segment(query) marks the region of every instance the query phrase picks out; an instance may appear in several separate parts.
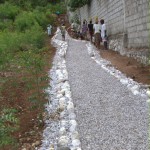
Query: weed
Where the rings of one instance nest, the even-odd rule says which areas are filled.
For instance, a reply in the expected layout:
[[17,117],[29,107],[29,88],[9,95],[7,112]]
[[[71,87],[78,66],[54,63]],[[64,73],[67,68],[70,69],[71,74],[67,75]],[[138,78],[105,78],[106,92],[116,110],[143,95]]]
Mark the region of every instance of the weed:
[[0,124],[0,147],[2,147],[6,145],[13,144],[15,143],[15,140],[12,138],[11,133],[12,133],[18,129],[18,120],[16,116],[15,115],[17,112],[17,110],[12,108],[4,108],[1,113]]

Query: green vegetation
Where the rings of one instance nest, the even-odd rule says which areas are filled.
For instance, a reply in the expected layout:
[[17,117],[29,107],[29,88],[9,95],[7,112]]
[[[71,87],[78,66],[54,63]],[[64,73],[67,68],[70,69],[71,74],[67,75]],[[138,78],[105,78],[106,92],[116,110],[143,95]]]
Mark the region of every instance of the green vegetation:
[[90,3],[92,1],[90,0],[69,0],[68,3],[69,8],[70,7],[72,11],[76,10],[76,9],[84,6],[85,5]]
[[[15,93],[14,93],[8,89],[5,89],[5,84],[11,81],[12,85],[16,88],[19,84],[18,82],[24,83],[24,91],[29,91],[32,89],[34,89],[27,99],[32,104],[32,108],[36,108],[43,107],[43,96],[45,96],[41,92],[45,87],[45,85],[41,85],[42,82],[48,80],[48,76],[43,76],[42,73],[46,63],[44,57],[43,57],[47,50],[45,46],[45,40],[47,36],[46,31],[47,25],[50,24],[55,27],[56,23],[56,16],[55,14],[57,10],[61,13],[65,13],[66,10],[63,2],[56,1],[38,0],[21,0],[17,1],[11,0],[0,0],[0,88],[0,100],[1,102],[5,101],[2,92],[6,90],[13,95],[10,101],[13,101]],[[16,115],[17,111],[17,108],[12,108],[5,106],[5,110],[3,107],[4,103],[0,107],[0,113],[2,117],[0,119],[0,148],[6,145],[13,144],[15,141],[11,135],[15,131],[19,128],[19,122]]]
[[11,134],[12,133],[18,129],[18,120],[15,114],[16,114],[17,110],[15,109],[4,109],[1,111],[0,126],[0,147],[3,147],[5,145],[12,144],[16,141],[10,136]]

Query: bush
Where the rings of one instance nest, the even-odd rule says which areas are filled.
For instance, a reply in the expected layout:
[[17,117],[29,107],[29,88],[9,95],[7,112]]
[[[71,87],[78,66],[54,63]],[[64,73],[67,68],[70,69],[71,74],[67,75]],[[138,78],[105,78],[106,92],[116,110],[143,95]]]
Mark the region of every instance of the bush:
[[78,8],[82,7],[87,4],[90,4],[91,0],[71,0],[68,2],[68,6],[73,10],[77,9]]
[[43,29],[46,29],[47,25],[50,24],[51,24],[51,22],[49,18],[47,17],[46,17],[45,13],[41,12],[40,11],[36,9],[36,10],[33,11],[33,13],[34,17],[39,25],[42,26]]
[[61,3],[57,3],[54,5],[50,4],[46,6],[47,10],[48,10],[53,13],[56,13],[57,11],[61,12],[59,13],[62,14],[66,13],[66,9],[67,10],[64,2],[59,2]]
[[18,14],[20,9],[19,8],[19,7],[13,5],[7,2],[5,2],[5,3],[0,5],[0,18],[3,19],[10,19],[14,20],[16,15]]
[[35,25],[36,25],[40,24],[38,25],[42,26],[43,29],[47,29],[46,28],[48,24],[52,24],[53,26],[54,22],[54,21],[56,18],[52,15],[51,14],[47,15],[47,13],[45,14],[44,12],[40,12],[40,11],[36,9],[37,10],[35,10],[32,12],[23,12],[19,15],[17,16],[14,25],[15,23],[16,30],[20,31],[24,31],[31,28]]
[[24,30],[29,29],[37,23],[35,18],[33,12],[27,12],[25,11],[23,12],[17,16],[14,24],[17,30],[20,31],[26,31]]
[[29,3],[31,7],[34,8],[37,6],[45,6],[49,3],[48,2],[47,0],[9,0],[9,2],[14,4],[15,5],[19,6],[24,9],[26,9],[28,5]]
[[35,26],[32,26],[30,30],[25,30],[27,31],[23,34],[22,39],[23,37],[22,44],[28,46],[28,49],[33,49],[31,50],[35,49],[39,49],[43,47],[44,45],[45,34],[44,33],[41,26],[37,25],[33,25]]
[[42,29],[39,25],[33,25],[30,30],[26,30],[24,33],[20,32],[16,32],[2,31],[0,33],[0,66],[0,70],[6,69],[11,65],[9,65],[14,59],[14,57],[18,51],[23,50],[21,51],[30,50],[39,49],[43,48],[44,44],[45,35]]
[[13,21],[10,19],[8,19],[4,21],[1,20],[0,23],[0,30],[8,29],[11,30],[13,29]]

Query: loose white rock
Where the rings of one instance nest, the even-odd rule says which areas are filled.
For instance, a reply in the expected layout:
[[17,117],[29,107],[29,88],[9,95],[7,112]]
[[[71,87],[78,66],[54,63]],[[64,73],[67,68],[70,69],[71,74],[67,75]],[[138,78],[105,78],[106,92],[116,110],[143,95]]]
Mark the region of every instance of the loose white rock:
[[70,126],[69,130],[71,131],[69,132],[75,132],[76,130],[76,126]]
[[128,84],[128,80],[124,79],[121,79],[120,82],[125,85],[126,84]]
[[67,108],[68,112],[74,112],[74,106],[72,102],[68,102],[68,104]]
[[63,95],[62,94],[58,94],[56,97],[59,99],[63,97]]
[[77,124],[76,120],[70,120],[71,127],[72,126],[77,126]]
[[82,149],[78,147],[76,148],[72,147],[74,148],[71,148],[71,150],[80,150]]
[[61,119],[65,118],[65,114],[66,114],[64,111],[60,113],[60,117]]
[[79,140],[77,139],[76,139],[72,141],[72,145],[75,147],[79,147],[81,144]]
[[63,111],[65,109],[66,105],[62,104],[59,104],[59,109]]
[[58,95],[59,94],[65,95],[65,90],[63,89],[60,91],[58,91]]
[[73,119],[72,120],[76,118],[76,117],[75,113],[71,112],[69,115],[69,119]]
[[150,103],[150,99],[149,100],[148,98],[147,103]]
[[60,123],[61,126],[64,127],[67,125],[68,121],[64,120],[61,120]]
[[150,90],[149,90],[146,92],[149,97],[150,95]]
[[79,135],[77,131],[75,131],[71,133],[71,138],[74,139],[79,139]]
[[[57,75],[61,74],[61,70],[59,69],[57,70],[56,71],[56,75]],[[59,66],[62,64],[58,63],[58,67]]]
[[61,127],[59,131],[59,135],[61,136],[66,134],[66,131],[65,127]]
[[63,97],[59,99],[59,104],[65,105],[66,103],[66,99]]
[[133,93],[134,95],[138,95],[140,93],[136,90],[134,90]]
[[61,136],[59,139],[58,144],[61,146],[67,146],[69,141],[69,138],[66,136]]
[[63,85],[62,88],[65,88],[70,89],[70,86],[67,80]]
[[139,88],[139,86],[138,85],[134,85],[131,89],[131,91],[138,90]]

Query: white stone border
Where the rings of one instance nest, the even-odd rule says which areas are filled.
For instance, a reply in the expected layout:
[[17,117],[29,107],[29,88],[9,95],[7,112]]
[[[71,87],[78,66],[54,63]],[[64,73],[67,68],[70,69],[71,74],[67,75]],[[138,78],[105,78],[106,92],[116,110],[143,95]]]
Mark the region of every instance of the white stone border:
[[66,66],[66,62],[65,58],[67,49],[69,44],[65,41],[60,40],[56,39],[56,38],[60,32],[60,29],[58,28],[55,35],[52,39],[52,43],[57,49],[55,57],[54,56],[53,66],[49,73],[49,76],[51,79],[50,85],[51,87],[45,91],[49,94],[49,104],[46,106],[49,116],[54,112],[58,113],[59,117],[58,121],[48,120],[44,121],[46,122],[46,129],[44,130],[43,137],[42,145],[40,149],[41,150],[48,150],[46,149],[53,150],[57,150],[63,148],[70,148],[70,150],[81,150],[81,144],[79,139],[79,135],[77,130],[77,126],[76,117],[74,110],[74,105],[72,100],[71,91],[68,79],[68,74]]
[[100,57],[99,56],[98,51],[97,53],[93,45],[89,42],[87,43],[89,44],[86,44],[88,52],[88,53],[93,60],[98,64],[106,71],[108,72],[115,77],[124,85],[126,85],[129,90],[135,95],[139,95],[148,99],[148,86],[146,85],[141,84],[135,81],[132,80],[134,79],[128,78],[127,78],[125,74],[122,73],[118,70],[114,68],[111,64],[112,63]]

